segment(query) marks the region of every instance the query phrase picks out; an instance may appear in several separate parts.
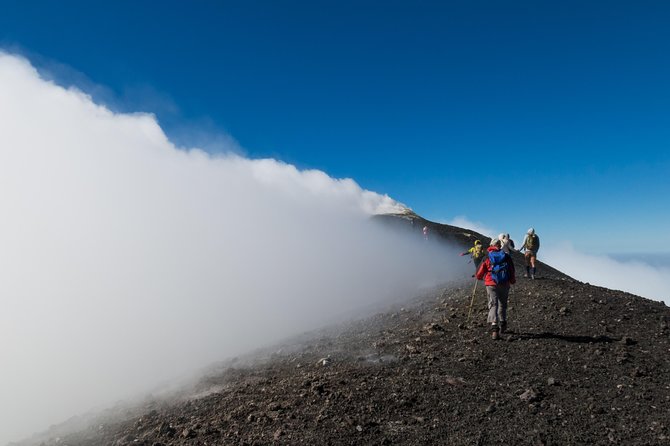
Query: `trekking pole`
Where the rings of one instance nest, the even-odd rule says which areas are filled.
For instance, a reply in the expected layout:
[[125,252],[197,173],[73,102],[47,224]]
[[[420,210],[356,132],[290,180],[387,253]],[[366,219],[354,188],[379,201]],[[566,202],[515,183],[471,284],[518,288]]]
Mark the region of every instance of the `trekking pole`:
[[476,291],[478,280],[479,279],[475,278],[475,284],[473,290],[471,301],[467,318],[466,323],[466,327],[469,323],[469,322],[473,305],[476,293]]

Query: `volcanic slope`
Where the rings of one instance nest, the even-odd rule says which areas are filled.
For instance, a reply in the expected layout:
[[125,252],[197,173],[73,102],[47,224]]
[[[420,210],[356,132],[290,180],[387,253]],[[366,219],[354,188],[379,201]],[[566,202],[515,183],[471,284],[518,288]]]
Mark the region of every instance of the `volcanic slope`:
[[[102,419],[74,434],[42,437],[39,444],[50,445],[396,445],[479,445],[502,444],[525,445],[653,445],[670,444],[670,309],[663,304],[626,293],[580,283],[541,263],[536,281],[519,277],[510,297],[509,332],[494,342],[487,333],[485,292],[480,282],[476,289],[472,319],[466,320],[475,282],[456,283],[439,289],[373,317],[313,334],[307,341],[296,342],[255,361],[238,360],[212,371],[191,389],[174,400],[149,399],[139,407],[116,414],[114,422]],[[430,223],[431,234],[469,245],[478,234],[458,228]],[[522,257],[514,256],[518,273],[523,271]],[[410,216],[419,228],[427,222]]]

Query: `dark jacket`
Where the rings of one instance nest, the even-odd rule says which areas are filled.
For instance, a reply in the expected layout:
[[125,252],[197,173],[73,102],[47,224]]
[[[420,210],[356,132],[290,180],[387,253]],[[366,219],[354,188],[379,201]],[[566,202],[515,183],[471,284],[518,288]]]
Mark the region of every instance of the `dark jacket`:
[[[500,285],[507,286],[516,282],[514,264],[509,254],[505,254],[505,258],[508,264],[509,276],[509,283],[497,284],[491,276],[491,265],[490,260],[487,255],[484,260],[479,267],[476,274],[476,278],[479,280],[485,279],[485,286],[498,286]],[[499,251],[501,250],[498,247],[492,246],[488,248],[488,252]]]

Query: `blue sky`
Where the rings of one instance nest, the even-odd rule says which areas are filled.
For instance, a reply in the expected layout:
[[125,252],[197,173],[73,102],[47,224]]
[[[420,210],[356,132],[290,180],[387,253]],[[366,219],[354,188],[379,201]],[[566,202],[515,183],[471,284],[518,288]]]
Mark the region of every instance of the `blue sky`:
[[61,83],[75,84],[118,111],[153,111],[168,134],[181,145],[205,144],[213,152],[221,134],[235,138],[249,158],[272,157],[306,168],[320,169],[335,177],[353,177],[362,187],[391,195],[428,219],[449,221],[458,215],[519,237],[532,225],[545,240],[572,241],[578,249],[593,253],[668,252],[662,238],[670,232],[670,106],[670,3],[661,1],[459,2],[263,1],[215,2],[126,1],[102,2],[0,1],[0,47],[23,54]]

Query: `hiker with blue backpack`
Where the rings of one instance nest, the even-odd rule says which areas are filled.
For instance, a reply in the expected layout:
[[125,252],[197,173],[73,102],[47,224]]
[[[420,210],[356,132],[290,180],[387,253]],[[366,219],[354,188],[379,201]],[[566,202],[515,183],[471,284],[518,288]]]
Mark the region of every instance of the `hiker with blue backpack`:
[[516,282],[514,265],[510,255],[501,250],[500,240],[496,239],[492,239],[487,256],[481,264],[475,277],[479,280],[484,279],[488,297],[488,306],[489,310],[487,322],[491,324],[491,335],[492,339],[497,340],[500,334],[505,332],[507,328],[507,307],[510,285]]
[[529,228],[525,237],[520,251],[525,250],[526,272],[524,277],[530,277],[531,279],[535,279],[536,267],[536,259],[537,253],[540,247],[540,242],[539,238],[535,232],[534,228]]

